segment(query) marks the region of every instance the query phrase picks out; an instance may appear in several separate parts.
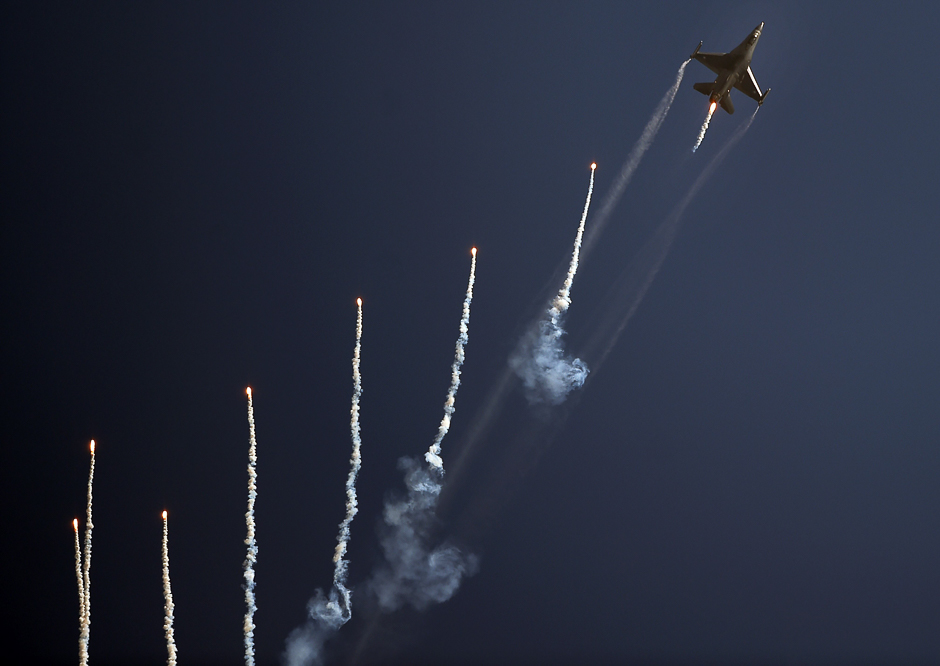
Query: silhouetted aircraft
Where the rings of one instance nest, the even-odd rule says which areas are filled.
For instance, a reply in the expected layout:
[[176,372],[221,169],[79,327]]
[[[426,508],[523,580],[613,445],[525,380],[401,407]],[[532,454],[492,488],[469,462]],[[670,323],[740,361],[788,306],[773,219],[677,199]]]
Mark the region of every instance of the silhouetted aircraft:
[[718,104],[729,114],[734,114],[734,107],[730,95],[731,87],[736,88],[762,105],[770,89],[762,93],[749,64],[765,23],[761,22],[748,36],[744,41],[729,53],[700,53],[701,42],[689,58],[700,62],[718,75],[714,82],[698,83],[694,84],[694,89],[708,96],[712,104]]

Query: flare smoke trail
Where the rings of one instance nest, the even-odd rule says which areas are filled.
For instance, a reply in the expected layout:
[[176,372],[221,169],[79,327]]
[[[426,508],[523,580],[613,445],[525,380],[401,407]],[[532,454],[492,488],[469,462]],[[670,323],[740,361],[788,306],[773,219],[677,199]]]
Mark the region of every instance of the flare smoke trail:
[[254,505],[257,496],[256,449],[256,439],[251,387],[246,388],[248,403],[248,417],[250,441],[248,473],[249,477],[248,486],[248,506],[246,515],[247,533],[246,541],[247,549],[246,559],[244,563],[245,595],[247,609],[244,622],[245,657],[247,666],[254,666],[254,633],[255,625],[253,621],[254,614],[257,610],[254,591],[255,585],[255,577],[254,566],[257,560],[258,548],[255,539]]
[[475,276],[476,256],[477,250],[474,246],[471,251],[472,256],[470,274],[459,327],[459,335],[456,343],[455,356],[452,366],[452,374],[451,383],[445,400],[444,415],[441,421],[438,432],[425,457],[431,468],[443,475],[443,462],[440,456],[441,450],[441,442],[448,432],[454,411],[456,394],[460,384],[461,367],[465,359],[465,346],[468,342],[468,331]]
[[655,138],[670,109],[684,75],[685,70],[691,59],[683,62],[677,72],[676,79],[660,101],[638,140],[632,149],[621,169],[620,173],[601,205],[600,211],[592,220],[592,226],[585,238],[581,256],[585,258],[602,233],[610,216],[620,200],[625,189],[631,180],[643,157]]
[[351,409],[351,433],[352,443],[351,468],[346,482],[347,508],[346,516],[341,524],[333,559],[335,565],[333,583],[328,599],[320,589],[308,603],[308,620],[304,625],[293,630],[287,639],[284,657],[288,666],[308,666],[321,661],[323,646],[327,639],[351,618],[351,593],[346,586],[348,562],[344,558],[350,536],[350,525],[358,510],[355,484],[361,465],[360,444],[359,403],[362,392],[360,370],[360,360],[362,325],[362,299],[357,298],[358,307],[355,348],[352,361],[354,386]]
[[697,139],[692,149],[693,154],[699,148],[704,138],[711,119],[717,107],[717,103],[713,102],[710,105],[708,112]]
[[95,465],[95,440],[90,440],[90,465],[87,491],[86,524],[84,543],[83,579],[84,589],[83,616],[81,634],[81,647],[82,666],[86,666],[89,652],[91,613],[90,594],[90,570],[92,550],[92,531],[94,527],[92,517],[93,484]]
[[470,274],[452,368],[452,380],[444,405],[445,413],[434,441],[425,456],[428,466],[423,468],[416,459],[404,457],[399,460],[399,468],[405,471],[406,497],[386,502],[381,540],[386,563],[374,573],[367,586],[376,597],[381,609],[387,612],[408,604],[420,611],[432,604],[444,602],[455,594],[463,578],[476,573],[477,559],[475,555],[463,552],[455,545],[445,542],[432,547],[436,522],[436,508],[442,487],[443,473],[440,444],[450,427],[460,375],[460,369],[465,359],[464,348],[468,341],[470,309],[475,278],[476,248],[473,248]]
[[749,129],[759,111],[759,106],[747,121],[740,126],[702,171],[686,194],[660,226],[641,251],[638,257],[618,281],[617,291],[624,294],[614,312],[626,311],[619,323],[608,322],[600,326],[588,346],[593,347],[604,343],[604,348],[594,366],[599,367],[604,361],[642,301],[667,256],[678,230],[682,215],[695,196],[730,151]]
[[360,297],[357,301],[358,312],[357,317],[356,341],[352,363],[354,388],[351,405],[351,424],[352,453],[350,461],[351,467],[346,483],[347,505],[347,513],[341,525],[333,560],[335,564],[334,577],[334,586],[343,598],[341,609],[343,624],[351,617],[350,591],[345,587],[348,563],[344,558],[350,536],[350,525],[358,511],[358,505],[355,485],[361,465],[360,443],[359,403],[362,392],[360,370],[360,359],[362,324],[362,302]]
[[562,319],[571,304],[570,292],[578,267],[584,229],[593,191],[596,164],[592,164],[590,182],[583,212],[577,232],[567,275],[563,284],[547,313],[549,318],[539,322],[538,330],[533,330],[525,336],[510,359],[510,365],[523,382],[526,396],[530,404],[547,403],[551,405],[561,404],[570,391],[583,385],[589,371],[583,361],[565,356],[562,341],[564,333]]
[[174,638],[173,622],[174,616],[173,617],[174,605],[171,590],[169,568],[167,512],[164,510],[162,514],[163,522],[162,559],[163,567],[163,583],[165,602],[165,616],[164,627],[167,644],[168,656],[168,666],[176,666],[177,650]]
[[[80,612],[79,619],[80,632],[84,621],[85,614],[84,585],[81,564],[81,548],[78,530],[78,520],[73,518],[73,527],[75,539],[75,569],[76,573]],[[80,633],[79,644],[80,664],[87,664],[87,653],[85,649],[85,645]]]

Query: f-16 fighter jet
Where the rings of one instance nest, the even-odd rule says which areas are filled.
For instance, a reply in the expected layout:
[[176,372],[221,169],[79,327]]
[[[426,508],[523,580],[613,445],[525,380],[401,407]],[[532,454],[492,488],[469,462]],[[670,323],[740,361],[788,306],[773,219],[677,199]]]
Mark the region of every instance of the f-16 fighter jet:
[[731,100],[730,93],[732,87],[736,88],[762,105],[770,89],[762,93],[749,64],[765,23],[761,22],[748,36],[744,41],[729,53],[700,53],[701,42],[689,58],[700,62],[718,75],[714,82],[700,83],[693,84],[694,89],[708,96],[712,105],[719,105],[729,114],[734,114],[734,106]]

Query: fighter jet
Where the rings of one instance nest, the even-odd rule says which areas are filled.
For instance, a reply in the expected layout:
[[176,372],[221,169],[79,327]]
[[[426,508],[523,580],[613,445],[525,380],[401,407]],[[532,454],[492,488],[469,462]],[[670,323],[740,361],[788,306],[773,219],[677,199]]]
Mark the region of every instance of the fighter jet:
[[714,82],[698,83],[694,84],[694,89],[708,96],[712,104],[718,104],[729,114],[734,114],[734,106],[731,100],[730,93],[732,87],[736,88],[762,105],[770,89],[762,93],[749,64],[765,23],[761,22],[748,36],[744,41],[729,53],[700,53],[701,42],[689,58],[700,62],[718,75]]

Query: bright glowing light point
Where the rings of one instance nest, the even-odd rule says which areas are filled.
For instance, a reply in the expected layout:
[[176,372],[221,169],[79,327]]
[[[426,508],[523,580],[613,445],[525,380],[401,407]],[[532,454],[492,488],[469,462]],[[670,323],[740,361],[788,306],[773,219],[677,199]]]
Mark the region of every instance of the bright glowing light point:
[[77,519],[73,519],[73,528],[76,533],[78,532],[78,521]]
[[474,247],[471,249],[471,253],[473,257],[475,257],[477,253],[477,249],[478,248]]
[[360,308],[362,304],[362,300],[361,298],[357,298],[357,304]]
[[248,387],[246,388],[246,392],[249,398],[250,397],[251,397],[252,392],[250,387]]
[[90,442],[90,449],[91,453],[94,453],[95,451],[95,440],[92,439]]
[[162,517],[164,521],[167,519],[167,512],[165,509],[162,513]]
[[592,163],[591,165],[591,169],[594,170],[596,169],[596,163]]
[[714,113],[714,110],[715,112],[717,106],[717,102],[712,102],[710,106],[710,109],[709,113]]

